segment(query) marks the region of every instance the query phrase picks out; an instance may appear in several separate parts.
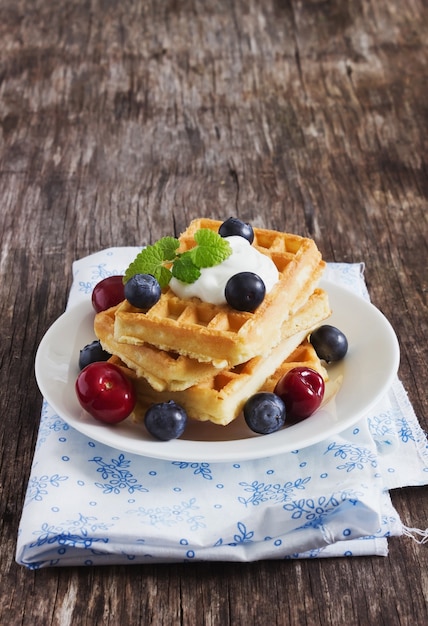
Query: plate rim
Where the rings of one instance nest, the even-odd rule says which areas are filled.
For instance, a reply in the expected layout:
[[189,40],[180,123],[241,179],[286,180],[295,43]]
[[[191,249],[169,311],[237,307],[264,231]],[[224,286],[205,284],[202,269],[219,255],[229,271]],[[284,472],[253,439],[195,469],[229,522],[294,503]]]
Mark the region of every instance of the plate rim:
[[[343,423],[340,419],[322,431],[322,437],[316,428],[312,435],[306,434],[304,440],[298,445],[287,445],[285,433],[291,429],[298,433],[306,421],[269,435],[251,436],[245,439],[206,441],[183,439],[177,439],[166,442],[144,439],[118,437],[118,444],[113,443],[118,434],[112,436],[112,428],[97,422],[80,422],[72,416],[65,415],[54,398],[48,397],[41,368],[43,358],[51,336],[79,310],[82,320],[93,310],[90,299],[71,304],[48,328],[38,346],[34,363],[36,382],[43,397],[52,409],[70,426],[88,438],[118,450],[136,455],[170,461],[195,462],[237,462],[264,458],[311,446],[354,425],[373,408],[391,385],[398,371],[400,359],[399,343],[395,332],[390,322],[380,310],[369,301],[342,285],[323,279],[320,284],[332,297],[335,292],[357,302],[379,321],[390,342],[389,346],[393,355],[393,360],[379,392]],[[261,440],[265,443],[261,446],[256,444]],[[217,452],[221,445],[221,455]],[[194,451],[186,449],[194,447]],[[303,426],[303,432],[308,429]],[[141,444],[143,449],[137,449]],[[67,388],[69,382],[63,386]]]

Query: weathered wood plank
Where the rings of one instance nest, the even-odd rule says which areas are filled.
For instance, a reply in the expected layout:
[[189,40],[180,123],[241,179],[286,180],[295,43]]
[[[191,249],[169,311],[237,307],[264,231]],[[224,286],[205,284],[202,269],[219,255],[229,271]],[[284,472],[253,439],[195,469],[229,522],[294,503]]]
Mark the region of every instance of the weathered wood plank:
[[[427,619],[426,550],[409,539],[392,540],[389,558],[245,564],[211,564],[24,571],[13,562],[15,539],[37,432],[41,400],[33,376],[34,353],[43,334],[65,307],[73,259],[107,246],[143,244],[184,229],[190,218],[203,215],[221,218],[235,214],[258,225],[294,231],[314,237],[327,260],[364,261],[372,299],[394,324],[403,350],[400,374],[423,425],[427,427],[428,250],[427,117],[427,7],[423,0],[329,0],[269,0],[265,2],[180,0],[135,3],[128,0],[58,0],[54,7],[46,0],[2,0],[0,7],[0,118],[1,290],[2,342],[0,382],[1,520],[0,623],[11,624],[250,624],[363,624],[414,625]],[[425,490],[410,489],[392,496],[405,523],[425,528],[428,509]]]

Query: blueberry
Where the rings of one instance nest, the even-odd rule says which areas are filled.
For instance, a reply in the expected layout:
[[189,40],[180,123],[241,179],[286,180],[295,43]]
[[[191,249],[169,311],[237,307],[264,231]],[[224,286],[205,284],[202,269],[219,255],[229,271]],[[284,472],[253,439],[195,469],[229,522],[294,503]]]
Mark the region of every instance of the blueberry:
[[187,415],[184,409],[179,405],[173,401],[168,401],[155,404],[150,407],[146,412],[144,420],[146,428],[151,435],[159,440],[166,441],[180,437],[184,432],[187,422]]
[[157,280],[151,274],[134,274],[126,283],[124,289],[125,298],[135,307],[143,309],[148,309],[158,302],[161,295],[161,289]]
[[263,280],[256,274],[252,272],[241,272],[232,276],[227,282],[225,288],[225,297],[228,304],[233,308],[240,311],[252,312],[259,306],[265,297],[266,289]]
[[348,342],[346,337],[342,331],[335,327],[330,325],[322,325],[310,334],[310,342],[313,346],[319,358],[328,362],[333,362],[341,360],[346,355],[348,348]]
[[258,392],[249,398],[246,402],[243,410],[245,420],[250,429],[259,434],[267,434],[275,432],[284,426],[286,415],[286,409],[285,404],[281,398],[274,393],[264,392]]
[[248,240],[251,244],[254,239],[254,232],[252,226],[248,223],[242,221],[237,218],[230,217],[220,225],[218,233],[223,237],[233,236],[235,235],[240,236]]
[[95,362],[107,361],[112,355],[103,349],[99,340],[95,340],[89,344],[87,344],[84,348],[80,350],[79,359],[79,369],[81,370],[88,365]]

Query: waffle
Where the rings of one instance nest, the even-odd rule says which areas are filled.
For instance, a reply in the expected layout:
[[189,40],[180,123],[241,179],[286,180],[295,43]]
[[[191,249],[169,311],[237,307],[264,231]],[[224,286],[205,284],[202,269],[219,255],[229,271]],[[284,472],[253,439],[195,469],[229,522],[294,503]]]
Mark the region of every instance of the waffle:
[[[213,377],[220,371],[210,363],[200,361],[168,351],[164,351],[150,344],[132,345],[116,341],[114,337],[114,322],[117,306],[96,314],[94,325],[95,332],[105,350],[116,356],[140,378],[145,378],[154,389],[158,391],[168,390],[173,391],[182,390],[195,385],[202,381]],[[281,330],[282,340],[296,335],[296,339],[290,345],[290,353],[301,340],[300,337],[303,330],[307,335],[312,329],[331,314],[327,295],[322,289],[317,289],[299,311],[283,323]],[[282,360],[288,355],[282,351]]]
[[209,362],[201,362],[171,351],[165,351],[146,343],[135,345],[116,341],[114,337],[114,324],[115,316],[118,306],[99,313],[95,316],[94,329],[96,335],[99,339],[104,350],[119,357],[122,362],[135,372],[137,376],[146,378],[152,387],[159,391],[167,389],[176,390],[187,388],[213,375],[213,370],[216,371],[227,366],[227,361],[213,363]]
[[[295,235],[254,228],[254,246],[262,253],[270,257],[278,269],[279,280],[257,309],[250,313],[237,311],[226,305],[212,305],[195,298],[184,300],[176,296],[168,286],[157,303],[147,311],[135,308],[125,300],[118,308],[115,317],[114,334],[116,341],[136,345],[147,343],[166,351],[174,351],[202,362],[211,362],[222,367],[226,361],[229,366],[247,361],[257,355],[266,355],[280,341],[282,324],[303,305],[318,283],[325,266],[320,253],[313,240]],[[194,233],[201,228],[208,228],[217,232],[222,222],[208,219],[193,220],[188,228],[180,237],[180,252],[185,251],[194,245]]]
[[[134,371],[130,369],[116,356],[111,357],[110,361],[121,367],[126,375],[133,379],[137,392],[138,401],[133,418],[138,422],[142,421],[146,411],[152,404],[172,400],[181,405],[186,411],[189,418],[199,421],[207,421],[224,426],[236,419],[241,412],[246,400],[253,394],[260,390],[272,391],[277,381],[281,376],[294,367],[303,365],[317,370],[327,381],[327,374],[310,343],[304,338],[306,332],[301,332],[299,338],[304,340],[290,353],[290,347],[295,345],[296,336],[286,339],[275,348],[267,360],[257,356],[243,364],[219,373],[210,379],[188,389],[174,392],[168,391],[156,392],[144,378],[138,378]],[[288,353],[288,358],[282,362],[282,353]]]

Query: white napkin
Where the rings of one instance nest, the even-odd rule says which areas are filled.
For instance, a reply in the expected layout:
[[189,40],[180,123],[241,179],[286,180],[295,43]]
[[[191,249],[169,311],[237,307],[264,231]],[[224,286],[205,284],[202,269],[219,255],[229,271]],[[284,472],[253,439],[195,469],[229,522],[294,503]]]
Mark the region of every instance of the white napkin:
[[[387,537],[410,534],[391,503],[389,489],[407,486],[426,485],[428,481],[428,444],[402,385],[397,378],[383,401],[357,425],[316,445],[269,458],[235,463],[197,463],[164,461],[126,453],[89,439],[68,426],[44,400],[38,438],[18,535],[16,557],[18,563],[33,569],[52,566],[196,561],[201,560],[230,561],[388,554]],[[105,276],[122,273],[139,248],[110,248],[73,263],[74,277],[68,307],[90,297],[93,286]],[[362,264],[329,264],[326,277],[368,299]],[[426,531],[414,531],[422,536],[421,542],[426,540]]]

